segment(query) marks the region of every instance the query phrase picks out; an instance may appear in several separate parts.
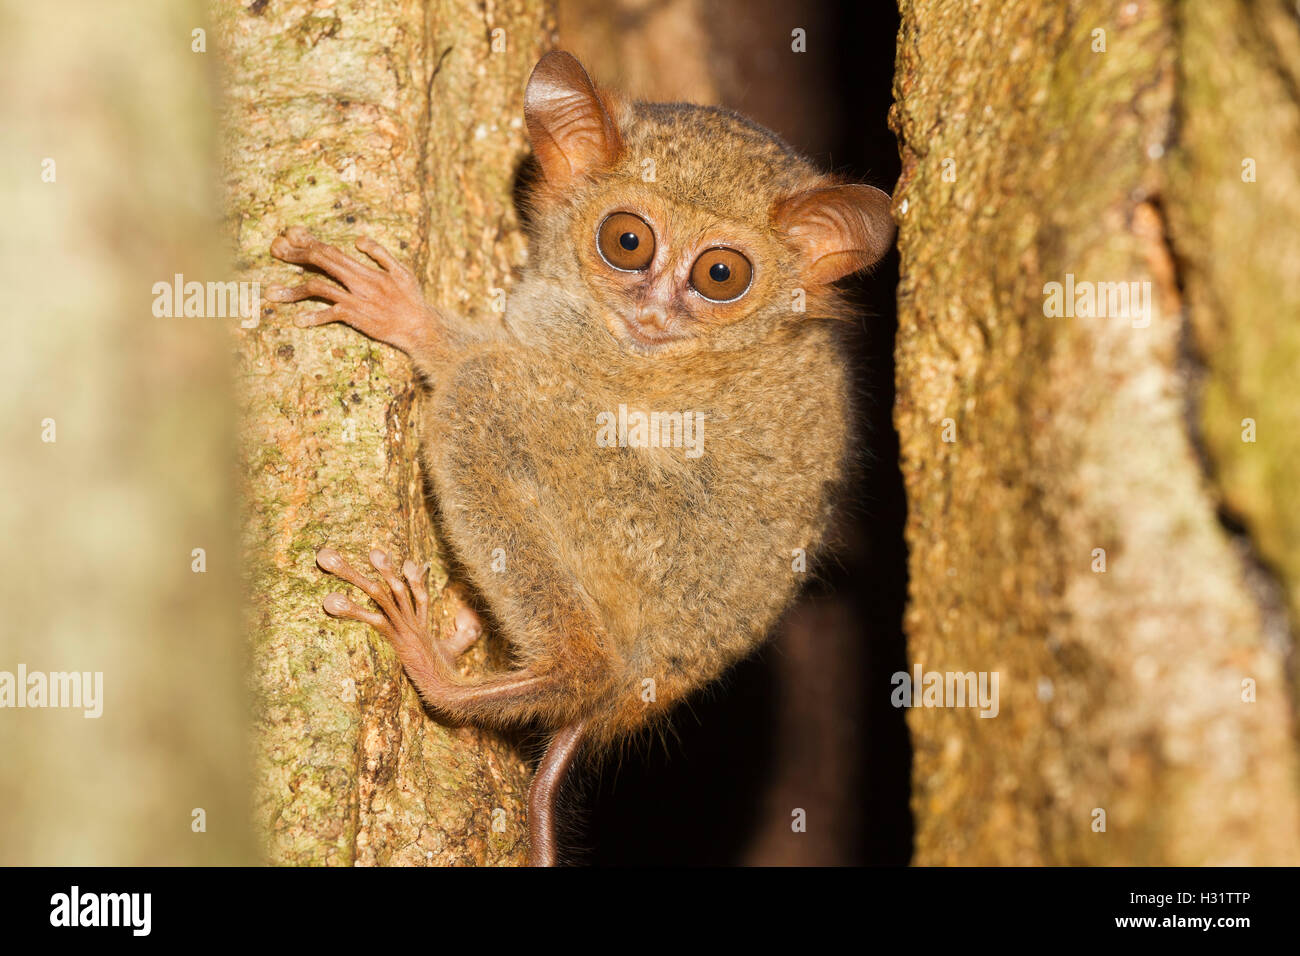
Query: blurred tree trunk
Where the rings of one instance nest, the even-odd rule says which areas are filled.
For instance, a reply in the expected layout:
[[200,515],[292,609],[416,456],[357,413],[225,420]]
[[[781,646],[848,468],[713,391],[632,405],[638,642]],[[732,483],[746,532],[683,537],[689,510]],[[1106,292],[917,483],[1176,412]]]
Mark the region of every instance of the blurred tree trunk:
[[[269,860],[278,864],[516,864],[525,857],[527,767],[512,746],[490,734],[431,721],[386,643],[363,626],[332,621],[319,609],[322,596],[339,586],[314,567],[314,550],[327,543],[362,562],[372,546],[434,563],[433,586],[446,585],[446,564],[429,527],[417,457],[415,388],[406,358],[341,326],[303,331],[292,327],[290,310],[263,309],[263,323],[242,338],[240,388],[245,405],[246,569],[252,601],[252,657],[258,743],[255,809]],[[292,268],[270,260],[267,247],[282,227],[301,223],[346,250],[360,233],[373,235],[424,275],[428,299],[492,320],[493,295],[525,253],[510,195],[517,165],[527,151],[522,122],[522,86],[552,27],[544,0],[513,0],[488,6],[455,0],[403,0],[379,6],[360,0],[324,7],[306,0],[255,0],[250,4],[221,3],[212,8],[224,64],[226,203],[246,278],[267,284],[290,280]],[[457,604],[445,591],[433,616],[447,628]],[[485,651],[474,651],[469,666],[485,667]]]
[[[1000,671],[1000,714],[989,720],[963,709],[914,709],[916,860],[921,863],[1296,864],[1300,859],[1293,695],[1284,672],[1300,585],[1300,505],[1291,489],[1300,461],[1300,395],[1293,383],[1300,356],[1300,178],[1297,20],[1279,0],[1214,4],[903,0],[893,124],[903,143],[904,174],[895,198],[902,258],[897,417],[909,503],[911,661],[926,671]],[[1151,321],[1045,315],[1044,285],[1075,281],[1151,283]]]
[[229,393],[229,330],[238,320],[154,313],[154,284],[174,277],[227,278],[216,230],[213,104],[203,60],[189,51],[188,33],[201,19],[199,2],[110,0],[67,4],[0,4],[0,116],[0,202],[12,221],[0,236],[0,279],[7,294],[0,362],[0,529],[0,598],[6,610],[0,641],[0,670],[101,675],[95,707],[12,709],[0,711],[0,866],[231,865],[257,859],[248,832],[245,700],[239,638],[236,503],[229,467],[235,448],[236,411]]
[[[713,69],[728,56],[719,56],[719,37],[709,32],[701,0],[557,0],[558,29],[562,47],[578,57],[596,81],[635,98],[656,101],[683,101],[710,104],[718,99]],[[733,10],[729,30],[733,30],[737,19]]]

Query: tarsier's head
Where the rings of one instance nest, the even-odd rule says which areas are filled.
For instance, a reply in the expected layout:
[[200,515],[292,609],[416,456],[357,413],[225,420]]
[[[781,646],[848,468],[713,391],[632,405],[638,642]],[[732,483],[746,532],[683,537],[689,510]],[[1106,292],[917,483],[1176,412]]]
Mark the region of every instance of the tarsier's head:
[[630,354],[673,354],[759,342],[775,328],[829,313],[838,301],[830,287],[836,280],[874,263],[890,248],[894,233],[887,194],[871,186],[847,184],[821,173],[770,132],[728,110],[682,104],[627,103],[595,87],[580,63],[568,53],[554,52],[539,61],[526,88],[526,123],[542,177],[530,197],[535,213],[532,268],[549,280],[581,292],[591,318]]

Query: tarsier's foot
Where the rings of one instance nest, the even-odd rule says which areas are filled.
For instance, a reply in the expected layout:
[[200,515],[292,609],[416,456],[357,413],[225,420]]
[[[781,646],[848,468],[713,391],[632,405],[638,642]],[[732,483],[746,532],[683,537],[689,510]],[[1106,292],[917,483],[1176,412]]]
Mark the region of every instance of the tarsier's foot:
[[273,301],[288,303],[318,297],[334,304],[328,309],[298,315],[294,322],[301,328],[336,322],[344,322],[370,338],[389,344],[409,354],[426,347],[436,333],[438,315],[425,303],[416,275],[377,242],[367,237],[357,239],[355,246],[382,268],[368,265],[317,239],[304,227],[296,226],[288,229],[271,243],[271,254],[284,261],[317,268],[342,285],[336,285],[319,276],[309,276],[295,287],[272,286],[266,296]]
[[[477,700],[486,705],[489,713],[508,716],[504,708],[512,700],[534,701],[549,692],[546,679],[519,670],[469,687],[456,687],[449,679],[452,660],[479,637],[483,626],[474,611],[466,606],[457,613],[453,635],[444,640],[433,639],[431,646],[425,642],[429,620],[429,597],[423,580],[429,569],[404,560],[400,578],[387,554],[377,549],[370,553],[370,563],[384,580],[382,585],[353,568],[335,549],[323,548],[316,553],[317,564],[325,571],[344,580],[366,593],[380,609],[379,613],[360,607],[339,592],[328,594],[322,603],[331,616],[368,623],[392,642],[410,678],[426,701],[439,706],[463,707]],[[556,794],[582,739],[585,721],[580,719],[557,731],[534,777],[529,796],[530,866],[552,866],[557,863],[554,818]],[[536,703],[527,706],[530,712],[536,712]]]
[[440,639],[429,634],[429,597],[424,581],[429,565],[421,567],[409,559],[403,562],[399,577],[388,555],[379,549],[369,554],[370,563],[383,579],[382,585],[353,568],[335,549],[323,548],[316,555],[318,565],[327,572],[357,587],[369,596],[380,609],[379,613],[359,606],[338,591],[327,595],[323,602],[324,610],[332,616],[368,624],[392,642],[405,663],[409,655],[420,657],[432,651],[446,668],[482,634],[482,627],[477,615],[467,607],[457,614],[455,631],[448,639]]

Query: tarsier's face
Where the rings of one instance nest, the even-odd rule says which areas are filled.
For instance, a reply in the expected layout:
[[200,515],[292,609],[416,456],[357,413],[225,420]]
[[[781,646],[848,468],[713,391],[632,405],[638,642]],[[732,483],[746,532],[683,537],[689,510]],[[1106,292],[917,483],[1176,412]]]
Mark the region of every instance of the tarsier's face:
[[556,284],[583,298],[582,316],[603,328],[627,353],[645,357],[683,354],[702,348],[732,348],[758,342],[777,325],[814,318],[835,298],[828,287],[841,277],[873,263],[887,250],[894,237],[888,195],[873,187],[843,183],[822,174],[770,132],[727,110],[683,104],[625,103],[596,89],[576,59],[555,53],[540,62],[527,87],[525,116],[542,177],[533,198],[546,227],[535,265]]
[[782,274],[780,250],[765,231],[669,200],[642,185],[620,184],[607,188],[575,218],[570,234],[577,248],[582,277],[609,333],[629,351],[647,355],[685,351],[714,335],[723,328],[746,319],[765,306],[789,309],[789,277]]

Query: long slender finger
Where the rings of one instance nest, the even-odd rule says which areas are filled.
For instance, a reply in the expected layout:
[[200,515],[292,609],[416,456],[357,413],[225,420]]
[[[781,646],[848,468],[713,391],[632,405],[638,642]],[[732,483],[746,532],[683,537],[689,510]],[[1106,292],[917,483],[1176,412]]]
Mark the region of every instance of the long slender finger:
[[322,605],[327,614],[333,617],[357,621],[369,625],[391,640],[395,638],[391,624],[384,615],[362,608],[340,593],[332,592],[323,599]]
[[309,248],[309,264],[314,265],[326,272],[352,290],[370,274],[374,274],[378,271],[355,259],[333,246],[321,242],[317,242]]
[[327,308],[309,312],[301,312],[294,317],[294,325],[300,328],[308,328],[328,324],[334,322],[350,323],[350,314],[345,311],[340,304]]
[[414,611],[407,587],[397,575],[387,554],[381,550],[375,549],[370,552],[369,558],[372,565],[380,574],[389,588],[400,611],[409,622],[414,616]]
[[403,276],[412,276],[413,274],[409,268],[395,257],[381,244],[369,236],[361,236],[356,240],[355,245],[358,250],[364,253],[390,273]]
[[422,632],[427,632],[428,626],[428,613],[429,599],[424,579],[430,567],[426,564],[422,568],[412,560],[408,559],[403,564],[402,571],[414,600],[416,616]]
[[369,272],[374,270],[332,246],[322,242],[300,227],[295,227],[274,239],[270,249],[274,256],[288,262],[315,266],[324,271],[350,289]]
[[397,616],[397,609],[388,590],[359,572],[348,563],[339,552],[330,548],[322,548],[316,553],[317,564],[325,571],[355,586],[365,593],[391,618]]
[[332,302],[337,302],[342,298],[349,295],[348,290],[319,276],[309,276],[301,284],[291,287],[273,286],[268,289],[266,295],[272,301],[285,303],[296,302],[308,298],[320,298]]

